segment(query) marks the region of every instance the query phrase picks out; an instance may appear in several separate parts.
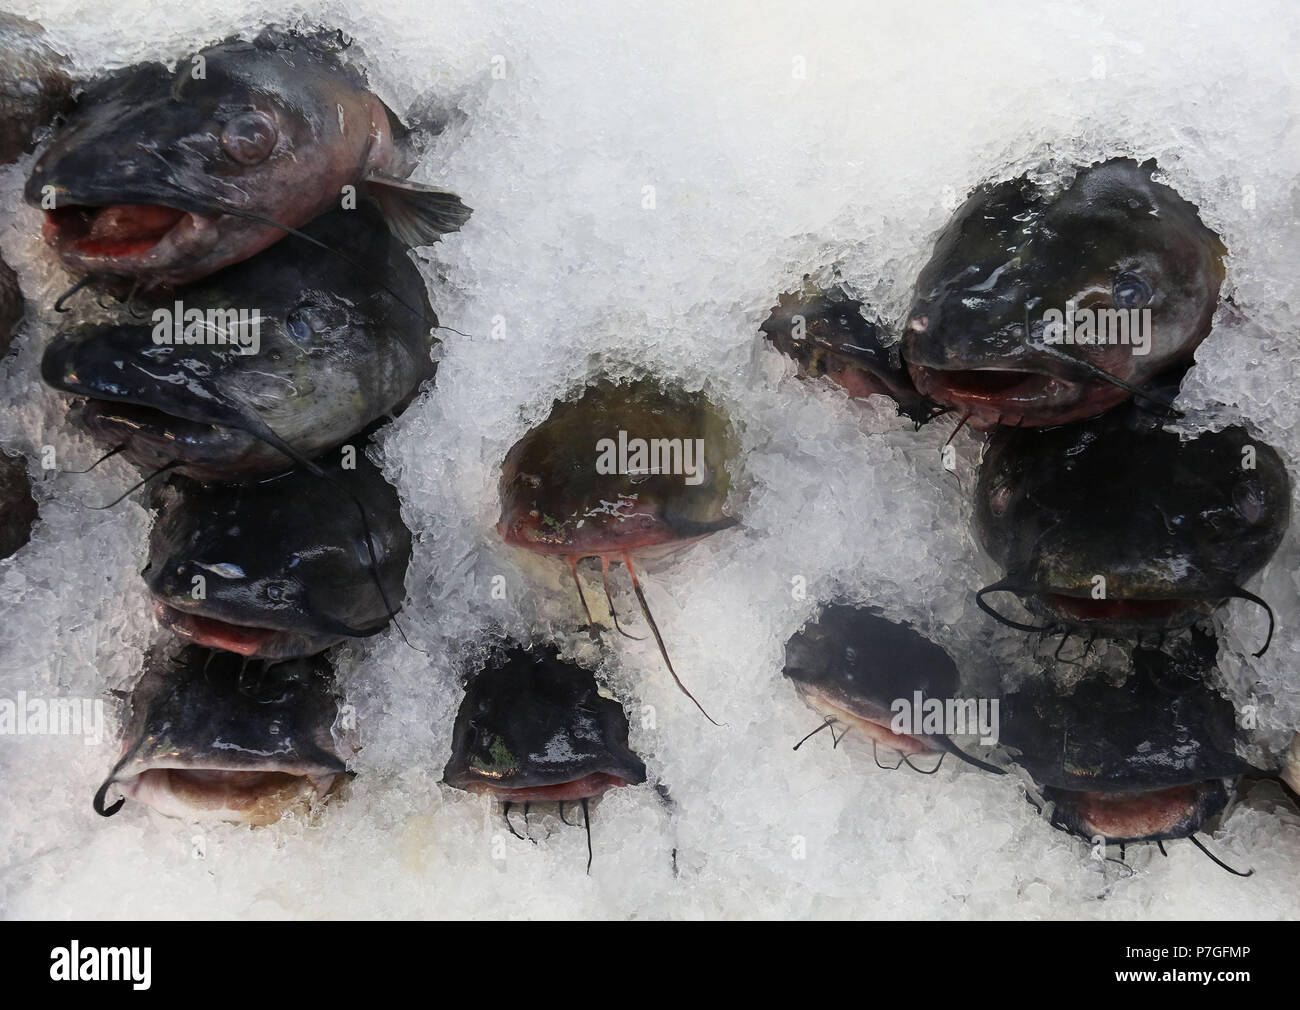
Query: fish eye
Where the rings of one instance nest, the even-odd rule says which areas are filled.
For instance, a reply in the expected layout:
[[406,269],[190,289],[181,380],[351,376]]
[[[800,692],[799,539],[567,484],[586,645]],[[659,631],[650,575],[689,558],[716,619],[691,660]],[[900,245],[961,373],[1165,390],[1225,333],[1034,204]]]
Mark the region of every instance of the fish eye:
[[221,134],[221,143],[226,154],[234,160],[245,165],[255,165],[265,160],[270,154],[278,140],[278,132],[274,123],[268,115],[259,111],[250,111],[236,115],[225,124]]
[[304,344],[311,342],[314,332],[314,328],[307,312],[301,308],[291,310],[286,316],[285,322],[289,335],[295,343]]
[[1122,309],[1138,309],[1148,304],[1152,296],[1151,286],[1140,276],[1131,272],[1122,272],[1115,278],[1112,291],[1113,302],[1116,307]]
[[1239,516],[1247,523],[1253,526],[1259,523],[1264,519],[1266,510],[1266,497],[1262,485],[1254,481],[1248,481],[1240,484],[1234,489],[1233,496],[1234,507]]
[[286,601],[290,595],[290,590],[288,584],[281,582],[270,582],[265,586],[263,591],[267,599],[277,603]]

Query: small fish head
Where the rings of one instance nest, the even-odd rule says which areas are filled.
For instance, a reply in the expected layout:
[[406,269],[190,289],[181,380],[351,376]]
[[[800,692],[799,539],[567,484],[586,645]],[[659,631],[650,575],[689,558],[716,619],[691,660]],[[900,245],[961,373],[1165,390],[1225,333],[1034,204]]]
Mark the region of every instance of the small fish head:
[[[511,448],[503,464],[499,489],[502,508],[498,531],[506,542],[545,554],[576,557],[631,551],[699,538],[735,524],[724,510],[730,479],[728,467],[735,447],[728,426],[699,394],[674,393],[650,381],[623,384],[601,383],[589,388],[577,401],[557,402],[550,416]],[[638,457],[638,443],[659,455]],[[631,452],[619,451],[624,444],[631,444]]]
[[104,786],[116,784],[123,794],[169,815],[192,820],[228,820],[262,825],[325,795],[346,772],[345,759],[334,741],[332,730],[338,711],[329,664],[321,657],[278,664],[253,663],[233,654],[189,646],[172,660],[156,654],[148,658],[145,674],[132,697],[132,718],[127,730],[123,756]]
[[912,707],[918,691],[923,700],[951,698],[958,689],[958,670],[945,650],[908,626],[885,619],[876,609],[837,604],[829,606],[787,642],[784,675],[792,680],[809,705],[829,719],[858,728],[881,745],[906,754],[939,750],[942,746],[917,732],[906,736],[894,733],[889,727],[900,706]]
[[559,659],[553,648],[529,651],[517,648],[495,654],[485,667],[470,678],[453,730],[453,754],[444,771],[444,781],[455,788],[492,794],[511,801],[584,799],[619,785],[638,784],[645,781],[645,765],[628,746],[628,722],[621,704],[601,692],[591,672]]

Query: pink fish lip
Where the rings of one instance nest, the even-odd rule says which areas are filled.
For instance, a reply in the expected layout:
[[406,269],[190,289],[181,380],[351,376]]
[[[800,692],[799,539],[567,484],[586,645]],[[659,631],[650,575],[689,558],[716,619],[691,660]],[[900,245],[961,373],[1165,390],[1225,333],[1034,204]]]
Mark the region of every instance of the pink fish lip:
[[455,776],[455,781],[449,780],[447,784],[464,791],[489,794],[506,803],[556,801],[567,802],[599,797],[611,789],[632,785],[630,781],[616,774],[597,771],[556,783],[528,785],[521,782],[515,784],[478,775]]
[[998,368],[948,369],[909,363],[908,368],[918,391],[924,396],[949,408],[957,415],[968,418],[969,425],[976,430],[985,431],[998,425],[1036,427],[1061,424],[1094,416],[1128,399],[1130,395],[1126,390],[1100,383],[1070,381],[1044,372]]
[[47,211],[41,234],[68,268],[85,275],[147,277],[159,283],[180,284],[211,272],[210,267],[197,267],[217,248],[222,236],[222,213],[201,214],[163,205],[126,203],[106,206],[66,205]]

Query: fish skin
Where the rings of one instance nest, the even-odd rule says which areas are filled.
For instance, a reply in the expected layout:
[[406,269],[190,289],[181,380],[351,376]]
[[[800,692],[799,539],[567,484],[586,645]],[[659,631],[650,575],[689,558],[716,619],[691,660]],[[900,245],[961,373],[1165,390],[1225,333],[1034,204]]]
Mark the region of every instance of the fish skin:
[[[305,230],[310,236],[343,245],[372,270],[369,275],[295,237],[171,296],[153,294],[134,301],[144,323],[123,310],[117,322],[78,325],[59,333],[46,348],[40,368],[46,385],[89,400],[75,407],[70,419],[108,447],[126,446],[122,455],[148,471],[177,462],[177,472],[202,480],[242,480],[279,473],[298,462],[265,440],[268,429],[308,459],[355,436],[377,419],[400,410],[433,373],[431,325],[437,325],[422,277],[402,246],[383,229],[373,207],[324,215]],[[154,312],[172,310],[178,297],[186,310],[256,309],[261,313],[260,352],[244,355],[236,346],[207,344],[159,346],[154,343]]]
[[49,45],[43,28],[37,23],[0,10],[0,164],[9,164],[33,148],[33,134],[71,106],[73,87],[67,59]]
[[18,277],[8,264],[0,257],[0,358],[7,353],[19,324],[24,314],[24,302]]
[[0,449],[0,560],[10,557],[29,542],[33,524],[38,517],[38,506],[32,494],[32,485],[28,473],[26,456],[20,454],[14,455]]
[[[99,810],[107,787],[115,784],[123,794],[169,814],[192,820],[230,820],[253,824],[270,824],[288,811],[320,798],[346,771],[347,750],[334,740],[333,727],[339,714],[332,666],[324,655],[277,664],[249,662],[234,654],[188,646],[172,657],[160,648],[146,657],[143,674],[131,696],[131,714],[124,732],[122,755],[96,796]],[[217,787],[205,798],[203,785],[160,777],[158,772],[281,773],[298,781],[272,780],[250,785],[250,795],[232,798]]]
[[452,755],[444,769],[443,782],[457,789],[490,792],[550,788],[603,776],[619,781],[602,781],[605,787],[645,782],[645,764],[628,745],[629,723],[621,703],[601,693],[592,672],[560,658],[552,646],[528,649],[516,646],[497,650],[469,679],[453,728]]
[[[556,401],[549,416],[520,439],[506,454],[499,483],[501,510],[497,531],[507,543],[545,554],[578,557],[635,550],[693,539],[734,525],[735,520],[724,511],[736,443],[728,422],[702,395],[671,388],[651,379],[614,383],[604,379],[591,385],[575,400]],[[687,485],[680,474],[644,475],[602,474],[597,471],[597,443],[604,438],[617,440],[620,429],[630,438],[703,439],[706,473],[700,485]]]
[[903,698],[910,703],[916,690],[926,698],[946,699],[953,697],[959,686],[958,668],[945,650],[909,626],[886,619],[877,608],[832,603],[786,642],[784,674],[803,692],[830,700],[836,707],[872,721],[883,720],[887,727],[893,701]]
[[[403,130],[390,110],[368,89],[363,75],[341,57],[337,33],[304,34],[268,28],[251,42],[232,38],[179,61],[174,73],[153,62],[110,73],[92,84],[34,163],[24,192],[27,202],[48,211],[45,236],[68,268],[80,275],[126,277],[153,286],[184,285],[247,258],[286,237],[284,227],[299,228],[343,202],[346,186],[385,205],[387,222],[406,243],[427,244],[464,223],[470,212],[455,195],[400,179],[408,170],[394,132]],[[182,213],[160,221],[157,208],[170,208]],[[150,225],[140,222],[141,209],[148,210]],[[119,208],[106,218],[100,208]]]
[[[1069,186],[1055,196],[1024,177],[978,188],[940,234],[931,259],[918,278],[902,341],[902,353],[920,393],[946,405],[980,431],[1003,425],[1039,426],[1064,423],[1092,416],[1127,399],[1132,394],[1100,379],[1089,368],[1099,368],[1137,388],[1174,365],[1191,361],[1195,348],[1209,332],[1223,278],[1226,250],[1218,236],[1203,223],[1195,207],[1166,185],[1153,181],[1155,162],[1118,158],[1084,167]],[[1081,308],[1115,308],[1119,278],[1140,277],[1150,297],[1138,307],[1151,310],[1151,349],[1147,355],[1134,354],[1130,346],[1045,345],[1043,314],[1050,309],[1064,311],[1070,298]]]
[[1001,699],[1000,747],[1036,784],[1044,801],[1053,805],[1051,826],[1088,839],[1103,835],[1109,844],[1185,838],[1205,828],[1228,805],[1236,780],[1259,771],[1237,754],[1239,727],[1234,705],[1209,685],[1216,671],[1217,644],[1213,636],[1195,629],[1157,648],[1135,647],[1130,652],[1130,670],[1097,669],[1065,694],[1050,670]]
[[[865,303],[853,298],[839,285],[823,290],[808,281],[802,290],[778,295],[778,302],[759,330],[782,353],[798,362],[800,374],[808,378],[826,377],[847,390],[855,399],[884,394],[895,402],[899,415],[911,419],[918,427],[945,409],[918,394],[901,357],[901,348],[897,341],[886,343],[884,324],[867,317]],[[796,329],[796,319],[802,322],[803,336]]]
[[[1090,599],[1097,575],[1104,576],[1107,600],[1180,600],[1187,605],[1170,614],[1087,620],[1086,627],[1125,635],[1145,628],[1186,626],[1205,614],[1262,568],[1280,543],[1290,519],[1290,479],[1278,453],[1237,425],[1187,439],[1147,421],[1136,408],[1122,407],[1096,418],[1054,428],[998,430],[988,441],[975,490],[974,531],[983,548],[1005,572],[1009,586],[1034,613],[1068,625],[1078,621],[1049,607],[1049,594]],[[1253,446],[1255,469],[1242,467],[1246,446]]]
[[[164,622],[181,636],[216,645],[204,639],[203,618],[248,629],[267,629],[276,633],[257,643],[248,655],[276,660],[312,655],[349,637],[349,632],[371,635],[389,625],[389,604],[399,608],[405,596],[405,576],[411,555],[411,535],[401,518],[398,494],[358,445],[354,469],[343,468],[340,455],[320,462],[328,480],[299,469],[261,482],[205,485],[182,477],[172,479],[154,496],[158,511],[149,537],[149,560],[143,575]],[[366,513],[377,567],[372,571],[357,505],[333,481],[357,497]],[[202,576],[203,598],[194,598],[194,577]]]

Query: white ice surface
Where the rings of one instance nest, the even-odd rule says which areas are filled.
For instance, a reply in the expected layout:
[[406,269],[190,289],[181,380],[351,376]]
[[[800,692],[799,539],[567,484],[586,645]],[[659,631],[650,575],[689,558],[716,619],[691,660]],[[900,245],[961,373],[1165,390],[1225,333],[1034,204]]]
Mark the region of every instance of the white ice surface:
[[[1293,311],[1299,303],[1300,10],[1290,3],[1073,3],[755,2],[501,3],[358,0],[289,7],[354,34],[375,88],[400,113],[434,99],[460,112],[424,153],[415,177],[455,189],[476,212],[463,231],[423,254],[434,304],[448,326],[437,386],[405,415],[382,447],[417,540],[402,622],[418,653],[391,633],[346,651],[341,663],[365,744],[346,792],[313,816],[265,829],[188,826],[131,805],[107,822],[89,804],[117,749],[63,738],[0,738],[0,911],[10,917],[552,916],[613,917],[1293,917],[1300,913],[1300,816],[1258,794],[1235,811],[1210,843],[1254,878],[1229,877],[1187,843],[1129,850],[1132,873],[1089,858],[1088,848],[1040,822],[1014,782],[947,765],[934,777],[876,770],[869,756],[818,737],[795,753],[790,746],[817,723],[780,675],[783,644],[822,600],[842,593],[923,625],[969,666],[1024,663],[1022,641],[992,634],[971,593],[994,574],[967,532],[977,439],[963,432],[956,479],[937,465],[949,422],[922,430],[794,377],[790,365],[756,346],[757,324],[804,273],[833,268],[891,318],[902,313],[916,272],[956,201],[981,180],[1119,154],[1151,155],[1231,247],[1228,288],[1250,325],[1219,328],[1204,344],[1183,401],[1212,425],[1244,413],[1300,474]],[[604,653],[575,633],[579,614],[565,571],[511,553],[495,536],[497,474],[506,449],[561,396],[600,368],[654,370],[712,393],[731,413],[743,440],[743,524],[650,571],[646,590],[683,679],[727,726],[712,728],[674,688],[651,644],[610,637]],[[520,636],[553,637],[592,662],[627,705],[651,782],[611,793],[593,811],[595,863],[586,877],[584,835],[535,810],[536,846],[510,838],[489,804],[441,786],[463,665],[493,622]],[[111,460],[90,476],[47,479],[34,541],[0,569],[0,694],[99,696],[128,685],[155,630],[139,577],[148,517],[136,503],[90,512],[135,479],[128,466]],[[36,377],[53,298],[69,281],[39,244],[39,215],[19,200],[28,160],[0,172],[0,246],[40,311],[0,370],[0,444],[57,447],[62,466],[86,465],[97,453],[63,423],[64,402]],[[260,2],[19,3],[87,70],[182,54],[263,21]],[[1264,625],[1248,606],[1227,607],[1225,672],[1238,699],[1256,698],[1268,741],[1279,742],[1300,716],[1298,543],[1293,535],[1252,587],[1278,608],[1280,632],[1264,660],[1246,660]],[[636,604],[622,582],[615,603],[629,615]],[[491,599],[495,575],[505,576],[507,599]],[[807,579],[807,599],[792,598],[794,577]]]

